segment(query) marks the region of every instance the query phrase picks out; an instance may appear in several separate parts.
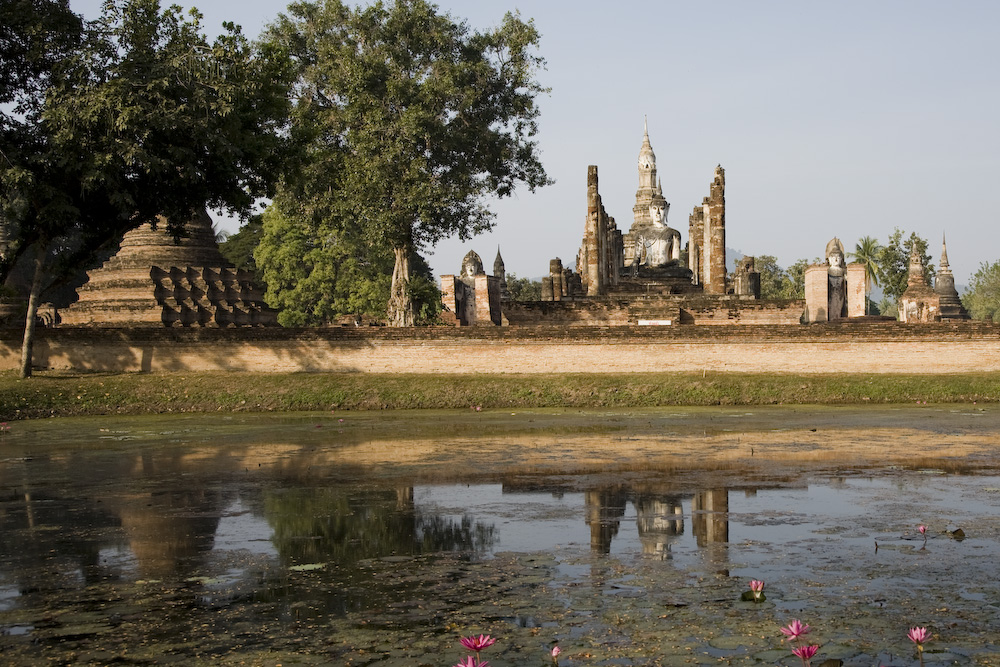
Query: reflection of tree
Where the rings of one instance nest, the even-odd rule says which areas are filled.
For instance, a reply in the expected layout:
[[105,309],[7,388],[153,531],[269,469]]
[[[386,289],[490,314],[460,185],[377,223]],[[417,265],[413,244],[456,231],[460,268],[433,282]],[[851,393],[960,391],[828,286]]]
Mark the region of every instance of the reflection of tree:
[[49,495],[45,492],[26,492],[6,497],[0,506],[0,562],[8,578],[16,582],[20,593],[58,589],[73,582],[74,586],[89,585],[106,579],[108,574],[101,565],[99,555],[103,547],[121,544],[117,517],[81,498],[67,498]]
[[365,559],[396,555],[412,555],[445,551],[486,551],[495,541],[495,528],[471,521],[467,516],[458,522],[438,516],[415,512],[412,491],[387,489],[351,491],[345,488],[306,488],[283,490],[265,495],[265,514],[273,530],[273,541],[285,564],[302,564],[332,561],[342,565]]

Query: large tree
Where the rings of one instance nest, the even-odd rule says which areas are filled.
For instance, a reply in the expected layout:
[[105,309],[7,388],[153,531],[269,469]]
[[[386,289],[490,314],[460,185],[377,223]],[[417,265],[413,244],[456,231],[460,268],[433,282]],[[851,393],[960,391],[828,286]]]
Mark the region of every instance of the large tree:
[[962,296],[963,304],[974,319],[1000,322],[1000,259],[992,264],[982,263]]
[[510,196],[521,182],[533,190],[549,182],[538,156],[536,96],[544,90],[534,77],[544,61],[534,53],[540,38],[532,23],[509,13],[497,29],[477,33],[424,0],[399,0],[354,8],[338,0],[293,3],[271,29],[272,40],[290,53],[299,67],[299,84],[293,119],[293,138],[301,142],[301,167],[288,174],[283,196],[301,202],[305,215],[342,230],[337,236],[357,238],[370,247],[391,249],[394,258],[388,312],[390,324],[409,327],[414,321],[410,260],[415,253],[453,234],[466,239],[493,226],[487,198]]
[[[225,25],[226,33],[210,44],[201,33],[200,17],[194,10],[186,18],[177,6],[161,11],[157,0],[110,0],[99,20],[84,25],[67,20],[65,25],[83,25],[76,38],[52,39],[53,51],[34,56],[44,68],[44,75],[25,81],[3,75],[14,81],[17,116],[5,123],[5,152],[1,175],[0,212],[11,240],[8,258],[34,252],[34,276],[28,302],[21,375],[30,375],[32,338],[36,310],[44,287],[73,271],[137,226],[163,218],[168,230],[180,235],[193,210],[208,206],[248,215],[256,198],[270,193],[281,155],[278,132],[287,117],[290,62],[270,44],[259,49],[251,45],[233,24]],[[29,43],[34,22],[17,22],[12,30]],[[16,4],[35,8],[46,3],[36,0],[3,5],[3,24]]]
[[[316,326],[334,323],[345,316],[380,320],[384,318],[389,300],[391,274],[395,257],[391,249],[368,246],[355,235],[303,214],[299,207],[293,205],[290,214],[281,206],[282,200],[277,200],[263,214],[260,242],[254,251],[255,262],[267,289],[266,297],[268,304],[279,310],[279,322],[285,326]],[[417,320],[425,322],[437,315],[441,301],[429,268],[423,258],[415,256],[410,258],[413,271],[411,282]]]

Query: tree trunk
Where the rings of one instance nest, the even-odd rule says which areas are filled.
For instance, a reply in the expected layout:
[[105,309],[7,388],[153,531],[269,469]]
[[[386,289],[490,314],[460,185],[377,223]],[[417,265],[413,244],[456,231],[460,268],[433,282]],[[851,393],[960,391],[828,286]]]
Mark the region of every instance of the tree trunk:
[[395,262],[392,277],[387,313],[389,326],[398,327],[410,327],[414,325],[415,318],[412,298],[409,287],[410,274],[409,263],[409,256],[410,252],[408,248],[394,247]]
[[47,243],[40,242],[35,262],[35,270],[28,302],[22,348],[20,378],[27,378],[32,376],[33,344],[36,317],[44,275],[44,262],[47,252]]

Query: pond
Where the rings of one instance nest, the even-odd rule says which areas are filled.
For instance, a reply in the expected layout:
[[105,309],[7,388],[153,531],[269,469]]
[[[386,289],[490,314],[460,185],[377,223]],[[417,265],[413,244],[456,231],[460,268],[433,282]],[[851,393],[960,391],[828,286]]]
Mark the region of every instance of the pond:
[[[821,646],[812,665],[916,665],[918,656],[906,630],[924,625],[932,633],[924,654],[926,664],[1000,665],[1000,407],[915,405],[904,407],[475,412],[349,413],[71,419],[13,423],[0,439],[0,664],[281,664],[453,666],[467,655],[458,638],[488,633],[498,641],[482,653],[493,667],[552,664],[550,649],[560,646],[559,665],[800,664],[779,629],[795,618],[811,625],[810,643]],[[751,578],[765,581],[764,602],[742,600]]]

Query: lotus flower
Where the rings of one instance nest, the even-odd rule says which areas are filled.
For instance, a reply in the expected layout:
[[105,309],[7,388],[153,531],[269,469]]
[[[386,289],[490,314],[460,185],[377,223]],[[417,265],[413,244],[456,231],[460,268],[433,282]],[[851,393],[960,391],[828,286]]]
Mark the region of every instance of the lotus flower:
[[795,640],[809,633],[811,627],[802,623],[796,619],[791,621],[787,627],[782,627],[781,632],[785,634],[790,640]]
[[476,657],[470,655],[458,663],[455,667],[489,667],[489,661],[481,661]]
[[925,525],[918,525],[918,530],[922,535],[926,535],[926,531],[927,529]]
[[927,631],[926,627],[914,627],[909,630],[907,637],[919,646],[927,641],[929,634]]
[[765,584],[763,581],[757,580],[750,580],[749,586],[754,596],[755,601],[759,599],[763,591]]
[[819,648],[819,645],[809,645],[807,646],[802,646],[795,648],[792,652],[804,662],[802,663],[807,665],[809,660],[816,654]]
[[494,644],[496,640],[490,636],[481,634],[478,638],[474,636],[461,638],[461,644],[469,650],[476,652],[477,654],[484,649]]
[[555,665],[558,665],[558,657],[561,653],[561,649],[557,646],[552,648],[551,653],[552,660]]

